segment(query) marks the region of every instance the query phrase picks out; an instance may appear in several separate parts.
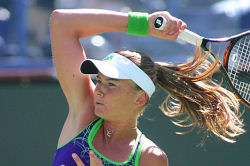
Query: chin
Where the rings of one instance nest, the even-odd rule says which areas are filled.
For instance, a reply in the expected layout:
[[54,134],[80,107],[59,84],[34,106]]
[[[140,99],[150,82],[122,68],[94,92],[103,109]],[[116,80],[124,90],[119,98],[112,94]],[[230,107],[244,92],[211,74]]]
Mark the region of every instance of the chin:
[[95,108],[94,111],[95,115],[99,117],[102,117],[103,116],[104,110],[99,108]]

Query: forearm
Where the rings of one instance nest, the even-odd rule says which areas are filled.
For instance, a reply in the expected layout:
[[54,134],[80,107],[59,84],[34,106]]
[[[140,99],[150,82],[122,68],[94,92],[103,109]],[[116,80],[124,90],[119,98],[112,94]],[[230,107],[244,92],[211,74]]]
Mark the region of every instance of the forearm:
[[[96,34],[107,32],[126,32],[127,30],[129,20],[128,13],[117,12],[108,10],[96,9],[58,9],[53,12],[51,17],[50,26],[51,32],[54,33],[59,31],[65,35],[69,34],[69,36],[74,36],[74,38],[82,38],[90,36]],[[149,23],[148,35],[164,39],[176,39],[179,33],[186,28],[186,24],[179,19],[172,16],[166,11],[162,11],[158,12],[155,12],[149,15],[148,19]],[[161,31],[154,29],[154,20],[159,16],[164,16],[167,20],[167,24],[165,28]]]
[[76,35],[76,37],[81,38],[90,36],[96,34],[106,32],[126,32],[128,23],[128,14],[119,12],[105,10],[97,9],[60,9],[53,11],[53,12],[51,16],[51,25],[52,30],[55,29],[55,31],[65,31],[65,33],[70,33]]

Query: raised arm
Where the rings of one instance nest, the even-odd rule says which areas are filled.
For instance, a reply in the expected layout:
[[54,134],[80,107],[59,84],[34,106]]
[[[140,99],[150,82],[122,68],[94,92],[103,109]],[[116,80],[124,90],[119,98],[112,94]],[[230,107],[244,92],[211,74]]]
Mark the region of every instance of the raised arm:
[[[50,28],[52,47],[52,51],[55,65],[59,81],[69,104],[71,111],[76,111],[82,108],[92,97],[92,88],[89,76],[83,75],[79,72],[79,68],[80,64],[86,57],[84,50],[79,41],[79,39],[103,32],[126,32],[128,24],[128,14],[119,12],[94,9],[60,9],[53,12],[51,17]],[[171,16],[166,12],[158,12],[150,15],[149,18],[149,35],[167,39],[176,39],[176,29],[180,29],[181,21]],[[166,33],[155,30],[153,26],[154,19],[159,15],[163,15],[168,19],[169,23],[166,30]],[[167,34],[167,32],[175,32],[175,34]]]
[[68,102],[69,108],[69,112],[60,136],[58,143],[59,146],[70,140],[77,133],[94,119],[95,119],[93,97],[94,86],[89,75],[84,75],[80,73],[80,64],[86,57],[84,50],[78,39],[104,32],[113,31],[126,31],[127,21],[127,14],[110,11],[98,10],[77,9],[69,10],[62,10],[53,11],[50,22],[50,30],[52,49],[53,58],[59,82]]
[[127,21],[128,23],[127,14],[110,11],[100,10],[80,9],[66,10],[63,9],[59,10],[55,10],[51,16],[50,27],[52,50],[54,61],[59,81],[65,95],[69,104],[70,111],[80,113],[88,112],[86,115],[93,119],[92,111],[89,111],[93,107],[92,102],[93,87],[89,76],[81,74],[79,70],[80,64],[86,57],[84,50],[78,39],[104,32],[112,31],[121,32],[126,31]]

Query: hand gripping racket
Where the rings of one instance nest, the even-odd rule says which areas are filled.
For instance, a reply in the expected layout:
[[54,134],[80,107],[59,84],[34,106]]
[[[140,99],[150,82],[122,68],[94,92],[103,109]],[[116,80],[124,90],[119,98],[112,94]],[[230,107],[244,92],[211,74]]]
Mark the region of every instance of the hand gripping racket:
[[[208,43],[220,43],[224,42],[228,43],[227,47],[224,53],[223,63],[219,69],[222,74],[224,79],[228,85],[230,91],[234,93],[236,97],[240,100],[241,103],[250,108],[250,30],[244,32],[233,36],[221,38],[206,38],[186,29],[179,34],[178,38],[191,44],[196,46],[200,46],[205,52],[209,52],[208,46],[207,48]],[[158,17],[155,21],[154,25],[156,29],[162,30],[168,21],[163,17]],[[210,53],[212,58],[215,59],[214,53]]]

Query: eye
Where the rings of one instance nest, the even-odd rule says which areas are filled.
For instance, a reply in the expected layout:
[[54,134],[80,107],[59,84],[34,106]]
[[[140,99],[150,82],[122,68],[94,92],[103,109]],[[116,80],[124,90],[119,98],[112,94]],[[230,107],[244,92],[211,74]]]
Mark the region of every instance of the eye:
[[114,83],[110,82],[107,84],[110,86],[116,86]]
[[96,84],[100,84],[101,82],[101,80],[100,79],[96,79]]

